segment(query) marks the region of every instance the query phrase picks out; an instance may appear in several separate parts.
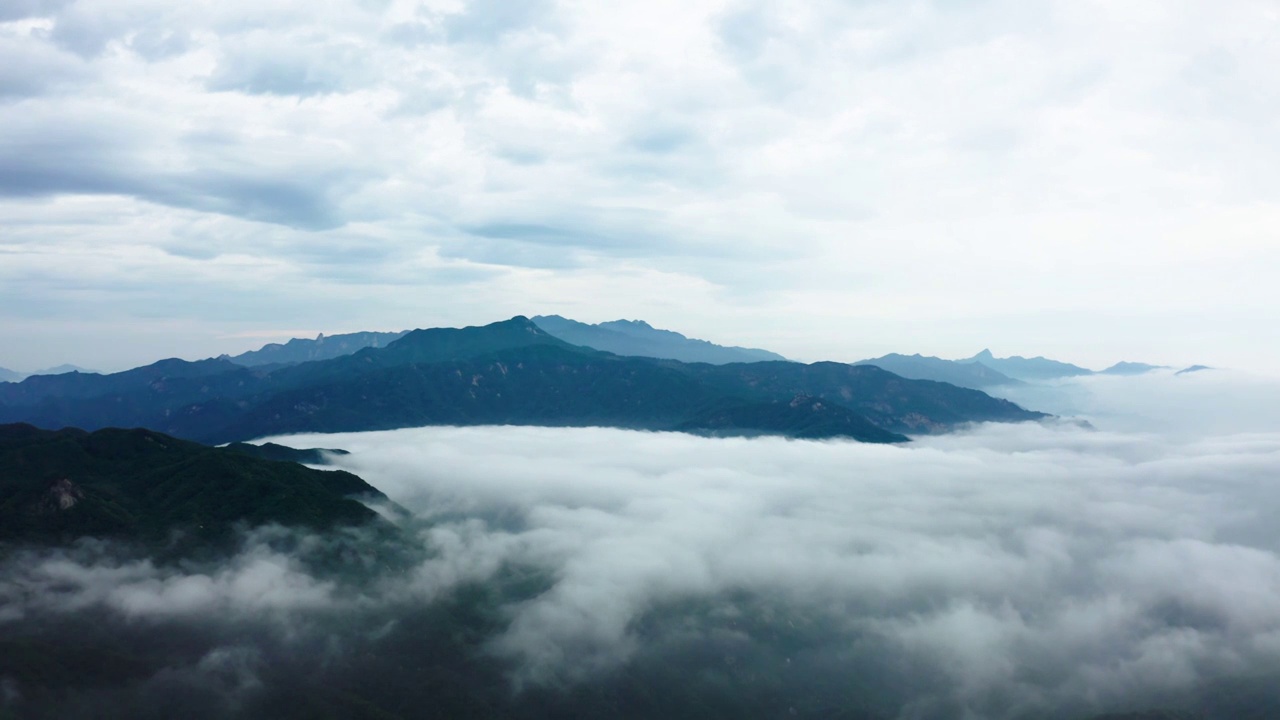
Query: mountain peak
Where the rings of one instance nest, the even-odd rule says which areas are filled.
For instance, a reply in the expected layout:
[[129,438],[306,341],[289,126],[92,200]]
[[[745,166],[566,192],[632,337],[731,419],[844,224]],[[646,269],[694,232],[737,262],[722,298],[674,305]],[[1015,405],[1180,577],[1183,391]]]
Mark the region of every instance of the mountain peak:
[[438,328],[414,330],[388,345],[385,352],[370,348],[361,351],[360,356],[381,358],[398,362],[435,362],[461,359],[513,348],[535,345],[556,345],[568,347],[566,343],[546,332],[526,316],[518,315],[509,319],[481,326],[470,326],[462,328]]
[[502,321],[492,325],[500,325],[507,324],[537,332],[543,332],[529,317],[522,315],[516,315],[506,321]]
[[628,320],[624,319],[620,319],[612,322],[614,324],[627,325],[639,328],[648,329],[653,329],[653,326],[641,319]]
[[988,349],[984,349],[973,357],[976,359],[981,360],[987,360],[994,359],[993,353]]

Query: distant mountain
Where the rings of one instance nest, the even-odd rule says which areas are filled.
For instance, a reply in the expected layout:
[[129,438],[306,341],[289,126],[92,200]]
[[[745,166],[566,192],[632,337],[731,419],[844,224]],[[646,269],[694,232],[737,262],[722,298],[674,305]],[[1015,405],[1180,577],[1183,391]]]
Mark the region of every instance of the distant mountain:
[[1168,366],[1151,365],[1143,363],[1131,362],[1120,362],[1100,372],[1100,374],[1129,376],[1130,375],[1138,375],[1161,369],[1168,369]]
[[1021,382],[992,369],[981,362],[955,361],[915,354],[910,356],[894,353],[877,358],[860,361],[854,365],[873,365],[906,378],[944,382],[963,387],[978,389],[1003,385],[1019,384]]
[[654,328],[646,322],[638,320],[619,320],[593,324],[583,323],[556,315],[532,317],[533,322],[546,332],[573,345],[583,346],[620,355],[671,359],[688,363],[701,362],[715,364],[784,360],[782,356],[765,350],[717,345],[707,341],[689,338],[677,332]]
[[40,370],[30,373],[30,375],[57,375],[71,373],[96,373],[97,371],[70,364],[64,364]]
[[96,372],[91,370],[70,364],[61,365],[36,371],[31,373],[26,373],[15,371],[0,367],[0,382],[19,382],[28,377],[36,375],[56,375],[76,372],[87,373],[91,373]]
[[394,332],[361,332],[328,336],[321,333],[314,339],[294,338],[283,344],[276,343],[268,344],[258,350],[224,358],[243,366],[256,366],[274,364],[288,364],[330,359],[351,354],[368,347],[378,348],[384,347],[405,335],[407,331]]
[[[348,356],[282,367],[245,368],[223,359],[190,363],[172,359],[114,375],[65,375],[0,385],[0,422],[28,422],[45,427],[140,426],[199,441],[221,443],[283,433],[357,431],[432,425],[516,424],[554,426],[605,426],[661,430],[711,428],[716,421],[737,431],[813,436],[819,431],[866,441],[890,440],[884,433],[864,432],[854,414],[887,433],[938,432],[969,421],[1024,421],[1044,417],[978,391],[942,383],[906,379],[875,367],[827,363],[803,364],[781,361],[719,365],[620,356],[570,344],[547,333],[527,318],[517,318],[481,327],[413,331],[384,348],[366,348]],[[803,423],[792,410],[749,407],[790,402],[799,396],[818,398],[827,422]]]
[[0,541],[57,542],[88,535],[152,543],[163,541],[178,529],[199,541],[217,542],[229,536],[237,522],[255,525],[273,523],[317,529],[375,522],[379,516],[353,497],[385,501],[385,496],[356,476],[342,471],[319,471],[294,463],[259,459],[231,449],[207,447],[148,430],[106,429],[91,433],[75,429],[50,431],[23,424],[0,425]]
[[1026,358],[1019,356],[1004,358],[997,358],[989,351],[985,349],[973,357],[956,361],[960,363],[980,363],[996,371],[1014,379],[1027,381],[1045,380],[1094,374],[1094,371],[1068,363],[1053,360],[1042,357]]
[[1202,365],[1193,365],[1176,372],[1175,375],[1181,375],[1199,372],[1214,369],[1210,367]]
[[[251,392],[259,375],[249,369],[221,359],[190,361],[173,358],[123,372],[105,375],[90,373],[69,373],[57,375],[33,375],[18,383],[0,384],[0,406],[20,407],[37,405],[52,408],[71,401],[118,396],[117,404],[125,403],[128,396],[145,405],[161,402],[169,406],[180,406],[213,397],[235,397],[241,392]],[[91,412],[84,421],[66,422],[69,426],[88,427],[102,427],[100,423],[93,421]],[[146,397],[137,396],[142,391]],[[87,410],[89,406],[78,406]]]

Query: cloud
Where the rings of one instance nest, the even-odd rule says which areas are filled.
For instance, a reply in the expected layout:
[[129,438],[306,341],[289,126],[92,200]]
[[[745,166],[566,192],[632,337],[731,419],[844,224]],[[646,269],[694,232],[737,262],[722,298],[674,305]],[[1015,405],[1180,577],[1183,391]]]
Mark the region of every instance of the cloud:
[[[772,348],[790,357],[855,359],[897,350],[955,357],[990,344],[1105,366],[1121,358],[1263,367],[1276,349],[1252,332],[1278,302],[1266,272],[1278,259],[1264,228],[1276,224],[1277,147],[1268,124],[1278,109],[1264,69],[1275,65],[1273,11],[1245,0],[1206,10],[1190,3],[1120,12],[1080,3],[813,3],[800,10],[769,2],[616,3],[598,7],[558,3],[392,2],[173,4],[146,0],[43,2],[7,3],[0,20],[0,122],[17,145],[0,149],[4,227],[40,219],[42,243],[81,263],[95,262],[86,246],[175,247],[168,229],[176,208],[211,227],[242,219],[235,232],[180,249],[172,267],[240,251],[245,234],[267,239],[247,247],[263,265],[297,264],[284,295],[343,293],[338,284],[364,285],[363,325],[425,326],[405,308],[444,308],[430,318],[470,325],[534,308],[507,306],[512,274],[534,274],[563,300],[562,314],[596,322],[601,303],[573,293],[585,275],[613,292],[617,313],[727,342]],[[395,288],[408,256],[447,257],[504,269],[479,284],[467,310]],[[361,233],[379,246],[338,278],[329,264],[300,261],[298,252],[336,229]],[[100,306],[136,322],[136,365],[158,357],[156,317],[137,314],[125,293],[99,298]],[[192,283],[193,310],[213,333],[241,319],[221,312],[222,285]],[[323,326],[331,309],[263,300],[271,325]],[[93,228],[40,213],[51,202],[78,202],[101,199]],[[693,279],[678,298],[615,279],[636,272]],[[51,351],[9,364],[92,363]],[[6,347],[24,344],[18,324],[0,324]],[[298,243],[270,242],[281,226],[304,233]],[[44,304],[40,311],[73,318],[60,304]]]
[[0,10],[0,21],[13,21],[36,17],[46,17],[55,13],[63,7],[70,4],[72,0],[16,0],[5,4]]
[[[298,446],[346,447],[342,462],[414,513],[412,545],[398,550],[358,535],[325,539],[270,528],[249,534],[235,557],[213,565],[168,565],[121,557],[112,547],[90,543],[68,552],[27,552],[4,559],[0,640],[20,627],[59,627],[90,615],[119,642],[145,626],[201,635],[200,652],[178,661],[157,647],[154,663],[190,674],[199,688],[234,686],[247,712],[262,712],[283,692],[319,692],[327,684],[383,704],[413,694],[423,678],[389,668],[437,668],[494,703],[591,715],[607,697],[619,716],[654,716],[699,702],[712,713],[773,712],[828,718],[833,707],[862,708],[866,717],[981,718],[1084,717],[1103,712],[1168,707],[1225,718],[1280,709],[1273,682],[1280,672],[1280,540],[1272,520],[1280,508],[1280,425],[1256,415],[1248,432],[1198,432],[1087,428],[1075,423],[987,425],[898,447],[775,439],[716,439],[604,429],[432,428],[282,439]],[[1091,388],[1131,414],[1148,395],[1108,384]],[[1236,398],[1259,397],[1259,386],[1239,377],[1200,388]],[[1152,376],[1166,392],[1190,377]],[[1180,412],[1190,417],[1205,408],[1188,403]]]
[[368,86],[375,78],[366,64],[366,54],[361,46],[353,43],[316,42],[303,39],[290,39],[284,42],[277,36],[262,31],[237,38],[223,47],[223,56],[208,82],[209,89],[216,91],[237,90],[253,94],[290,95],[303,96],[348,91]]
[[83,83],[91,76],[89,70],[74,57],[60,52],[30,38],[12,37],[0,37],[0,101],[11,101],[22,98],[42,95],[65,87]]
[[1177,376],[1174,368],[1126,378],[1105,375],[1080,377],[1051,382],[998,388],[992,393],[1055,415],[1078,417],[1104,429],[1131,432],[1158,432],[1169,437],[1195,439],[1207,436],[1268,432],[1280,426],[1280,379],[1221,369]]

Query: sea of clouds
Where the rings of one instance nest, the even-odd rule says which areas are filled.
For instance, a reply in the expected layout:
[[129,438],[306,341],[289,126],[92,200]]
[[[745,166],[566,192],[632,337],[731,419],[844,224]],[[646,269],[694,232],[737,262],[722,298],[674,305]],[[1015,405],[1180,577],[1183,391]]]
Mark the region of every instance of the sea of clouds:
[[[422,552],[387,564],[355,534],[327,539],[270,528],[248,532],[240,554],[215,566],[128,559],[102,543],[9,556],[0,575],[0,633],[16,624],[87,616],[133,628],[219,628],[164,672],[186,678],[166,698],[200,691],[219,698],[209,713],[259,712],[274,686],[267,667],[360,675],[356,648],[384,648],[416,625],[405,618],[487,586],[487,619],[465,645],[506,698],[550,692],[562,699],[526,716],[569,714],[584,694],[608,691],[616,715],[646,716],[705,698],[704,715],[911,718],[1082,718],[1103,713],[1169,707],[1215,717],[1267,717],[1280,708],[1280,429],[1274,382],[1224,373],[1177,376],[1168,373],[1132,378],[1093,378],[1019,390],[1028,406],[1075,415],[1047,423],[985,424],[899,446],[771,438],[727,439],[594,428],[446,427],[273,439],[299,447],[340,447],[351,451],[334,462],[371,482],[414,517],[407,524]],[[358,583],[324,571],[311,558],[336,555],[367,570]],[[158,679],[142,672],[127,696],[142,705]],[[432,658],[430,645],[395,644],[402,658]],[[14,704],[32,692],[7,679],[4,692]],[[636,688],[660,688],[657,700]]]

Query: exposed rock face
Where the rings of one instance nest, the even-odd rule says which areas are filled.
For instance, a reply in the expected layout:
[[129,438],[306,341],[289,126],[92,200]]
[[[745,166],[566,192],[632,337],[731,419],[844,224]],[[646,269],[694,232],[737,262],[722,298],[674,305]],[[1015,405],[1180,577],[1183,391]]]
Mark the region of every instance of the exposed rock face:
[[69,510],[84,498],[84,491],[68,479],[64,478],[55,481],[51,484],[40,505],[41,512],[51,513]]

